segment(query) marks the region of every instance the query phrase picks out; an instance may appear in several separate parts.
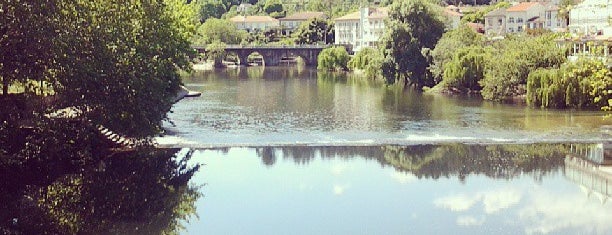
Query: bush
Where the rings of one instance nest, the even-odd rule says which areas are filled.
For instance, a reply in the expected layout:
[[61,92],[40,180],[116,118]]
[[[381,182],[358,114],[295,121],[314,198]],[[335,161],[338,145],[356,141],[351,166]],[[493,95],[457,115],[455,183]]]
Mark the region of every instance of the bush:
[[527,92],[525,87],[529,73],[539,68],[558,68],[566,59],[564,49],[557,47],[551,35],[545,35],[538,37],[530,37],[526,36],[518,37],[512,37],[499,41],[494,44],[491,58],[485,70],[484,78],[480,82],[483,98],[490,100],[504,100],[523,95]]
[[570,62],[566,63],[559,69],[539,69],[529,74],[527,85],[527,104],[535,106],[558,108],[586,108],[584,107],[598,108],[609,111],[612,110],[612,93],[608,92],[612,90],[612,71],[606,67],[604,63],[598,60],[588,59],[582,59],[576,62]]
[[381,53],[377,50],[372,48],[364,48],[357,53],[348,63],[348,68],[355,70],[363,70],[366,74],[367,77],[374,78],[380,75],[380,65],[382,61],[382,57]]
[[344,47],[339,46],[337,47],[332,47],[324,49],[319,55],[317,59],[318,61],[318,69],[327,70],[348,70],[347,64],[350,58],[348,53]]
[[460,49],[471,46],[482,46],[484,43],[484,37],[465,25],[463,25],[458,28],[444,33],[432,51],[431,54],[433,60],[428,69],[433,75],[435,82],[440,82],[444,73],[444,65],[453,59],[455,52]]
[[443,80],[440,84],[446,88],[452,88],[469,91],[474,90],[480,90],[481,88],[479,81],[484,78],[485,64],[490,56],[486,48],[478,47],[470,47],[462,49],[455,52],[453,59],[444,65],[444,71]]

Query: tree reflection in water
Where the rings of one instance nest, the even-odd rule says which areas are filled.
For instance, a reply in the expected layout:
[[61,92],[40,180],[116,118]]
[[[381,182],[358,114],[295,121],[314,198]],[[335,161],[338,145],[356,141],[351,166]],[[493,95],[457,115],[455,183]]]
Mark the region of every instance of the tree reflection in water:
[[118,152],[102,157],[103,160],[96,162],[91,161],[78,169],[65,168],[58,172],[53,172],[53,178],[45,174],[34,174],[23,170],[26,166],[14,158],[4,155],[0,162],[0,202],[0,233],[9,234],[177,234],[181,224],[195,214],[195,202],[201,195],[198,191],[198,186],[187,184],[199,167],[186,165],[193,152],[180,152],[176,149],[160,150],[145,149],[131,152]]
[[419,178],[457,177],[463,182],[468,174],[482,174],[492,178],[501,179],[509,179],[517,177],[523,174],[531,174],[537,181],[547,174],[558,170],[563,167],[564,158],[570,149],[570,145],[558,144],[506,145],[476,145],[454,144],[443,144],[441,145],[388,146],[315,147],[305,146],[281,147],[267,147],[257,148],[257,153],[264,165],[273,165],[279,156],[292,159],[297,164],[307,164],[318,156],[322,158],[347,158],[360,157],[377,160],[383,166],[391,166],[400,171],[410,172]]

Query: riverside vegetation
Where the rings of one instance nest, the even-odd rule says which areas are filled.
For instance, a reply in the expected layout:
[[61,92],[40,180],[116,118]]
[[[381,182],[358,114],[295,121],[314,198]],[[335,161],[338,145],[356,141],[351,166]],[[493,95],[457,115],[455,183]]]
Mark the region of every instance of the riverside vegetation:
[[[339,68],[365,71],[366,76],[370,78],[382,78],[390,84],[403,80],[405,84],[421,88],[429,92],[456,93],[480,93],[484,99],[496,101],[526,101],[529,105],[554,108],[597,108],[606,111],[612,110],[612,71],[601,61],[585,59],[575,62],[567,61],[567,48],[557,46],[555,40],[564,36],[558,34],[543,32],[529,32],[521,34],[508,35],[502,40],[488,40],[464,24],[458,28],[444,32],[444,25],[439,12],[440,8],[437,4],[424,0],[411,1],[402,0],[391,3],[389,15],[389,24],[378,48],[359,51],[345,66],[339,64],[344,56],[336,53],[322,53],[320,60],[335,62],[333,63],[319,63],[319,69],[334,70]],[[498,4],[487,9],[492,10],[502,6]],[[328,50],[338,50],[332,47]]]

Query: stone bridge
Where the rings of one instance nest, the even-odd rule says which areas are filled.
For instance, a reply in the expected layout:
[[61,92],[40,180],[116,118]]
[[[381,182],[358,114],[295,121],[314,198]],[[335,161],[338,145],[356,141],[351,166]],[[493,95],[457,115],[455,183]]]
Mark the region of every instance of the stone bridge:
[[[307,66],[316,66],[319,53],[324,49],[334,45],[227,45],[225,49],[226,53],[233,53],[237,55],[240,65],[248,65],[247,58],[250,55],[255,52],[259,53],[263,58],[265,66],[276,66],[280,64],[282,58],[297,57],[301,57]],[[206,53],[206,46],[191,46],[200,53]],[[345,47],[349,53],[353,50],[348,46]]]

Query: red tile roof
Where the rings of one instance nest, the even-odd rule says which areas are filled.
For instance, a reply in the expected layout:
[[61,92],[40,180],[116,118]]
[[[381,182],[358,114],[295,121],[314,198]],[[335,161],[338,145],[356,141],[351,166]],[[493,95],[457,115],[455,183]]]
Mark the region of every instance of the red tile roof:
[[508,12],[516,12],[525,11],[530,8],[536,5],[537,5],[541,4],[537,2],[523,2],[519,4],[518,4],[507,9],[505,10]]

